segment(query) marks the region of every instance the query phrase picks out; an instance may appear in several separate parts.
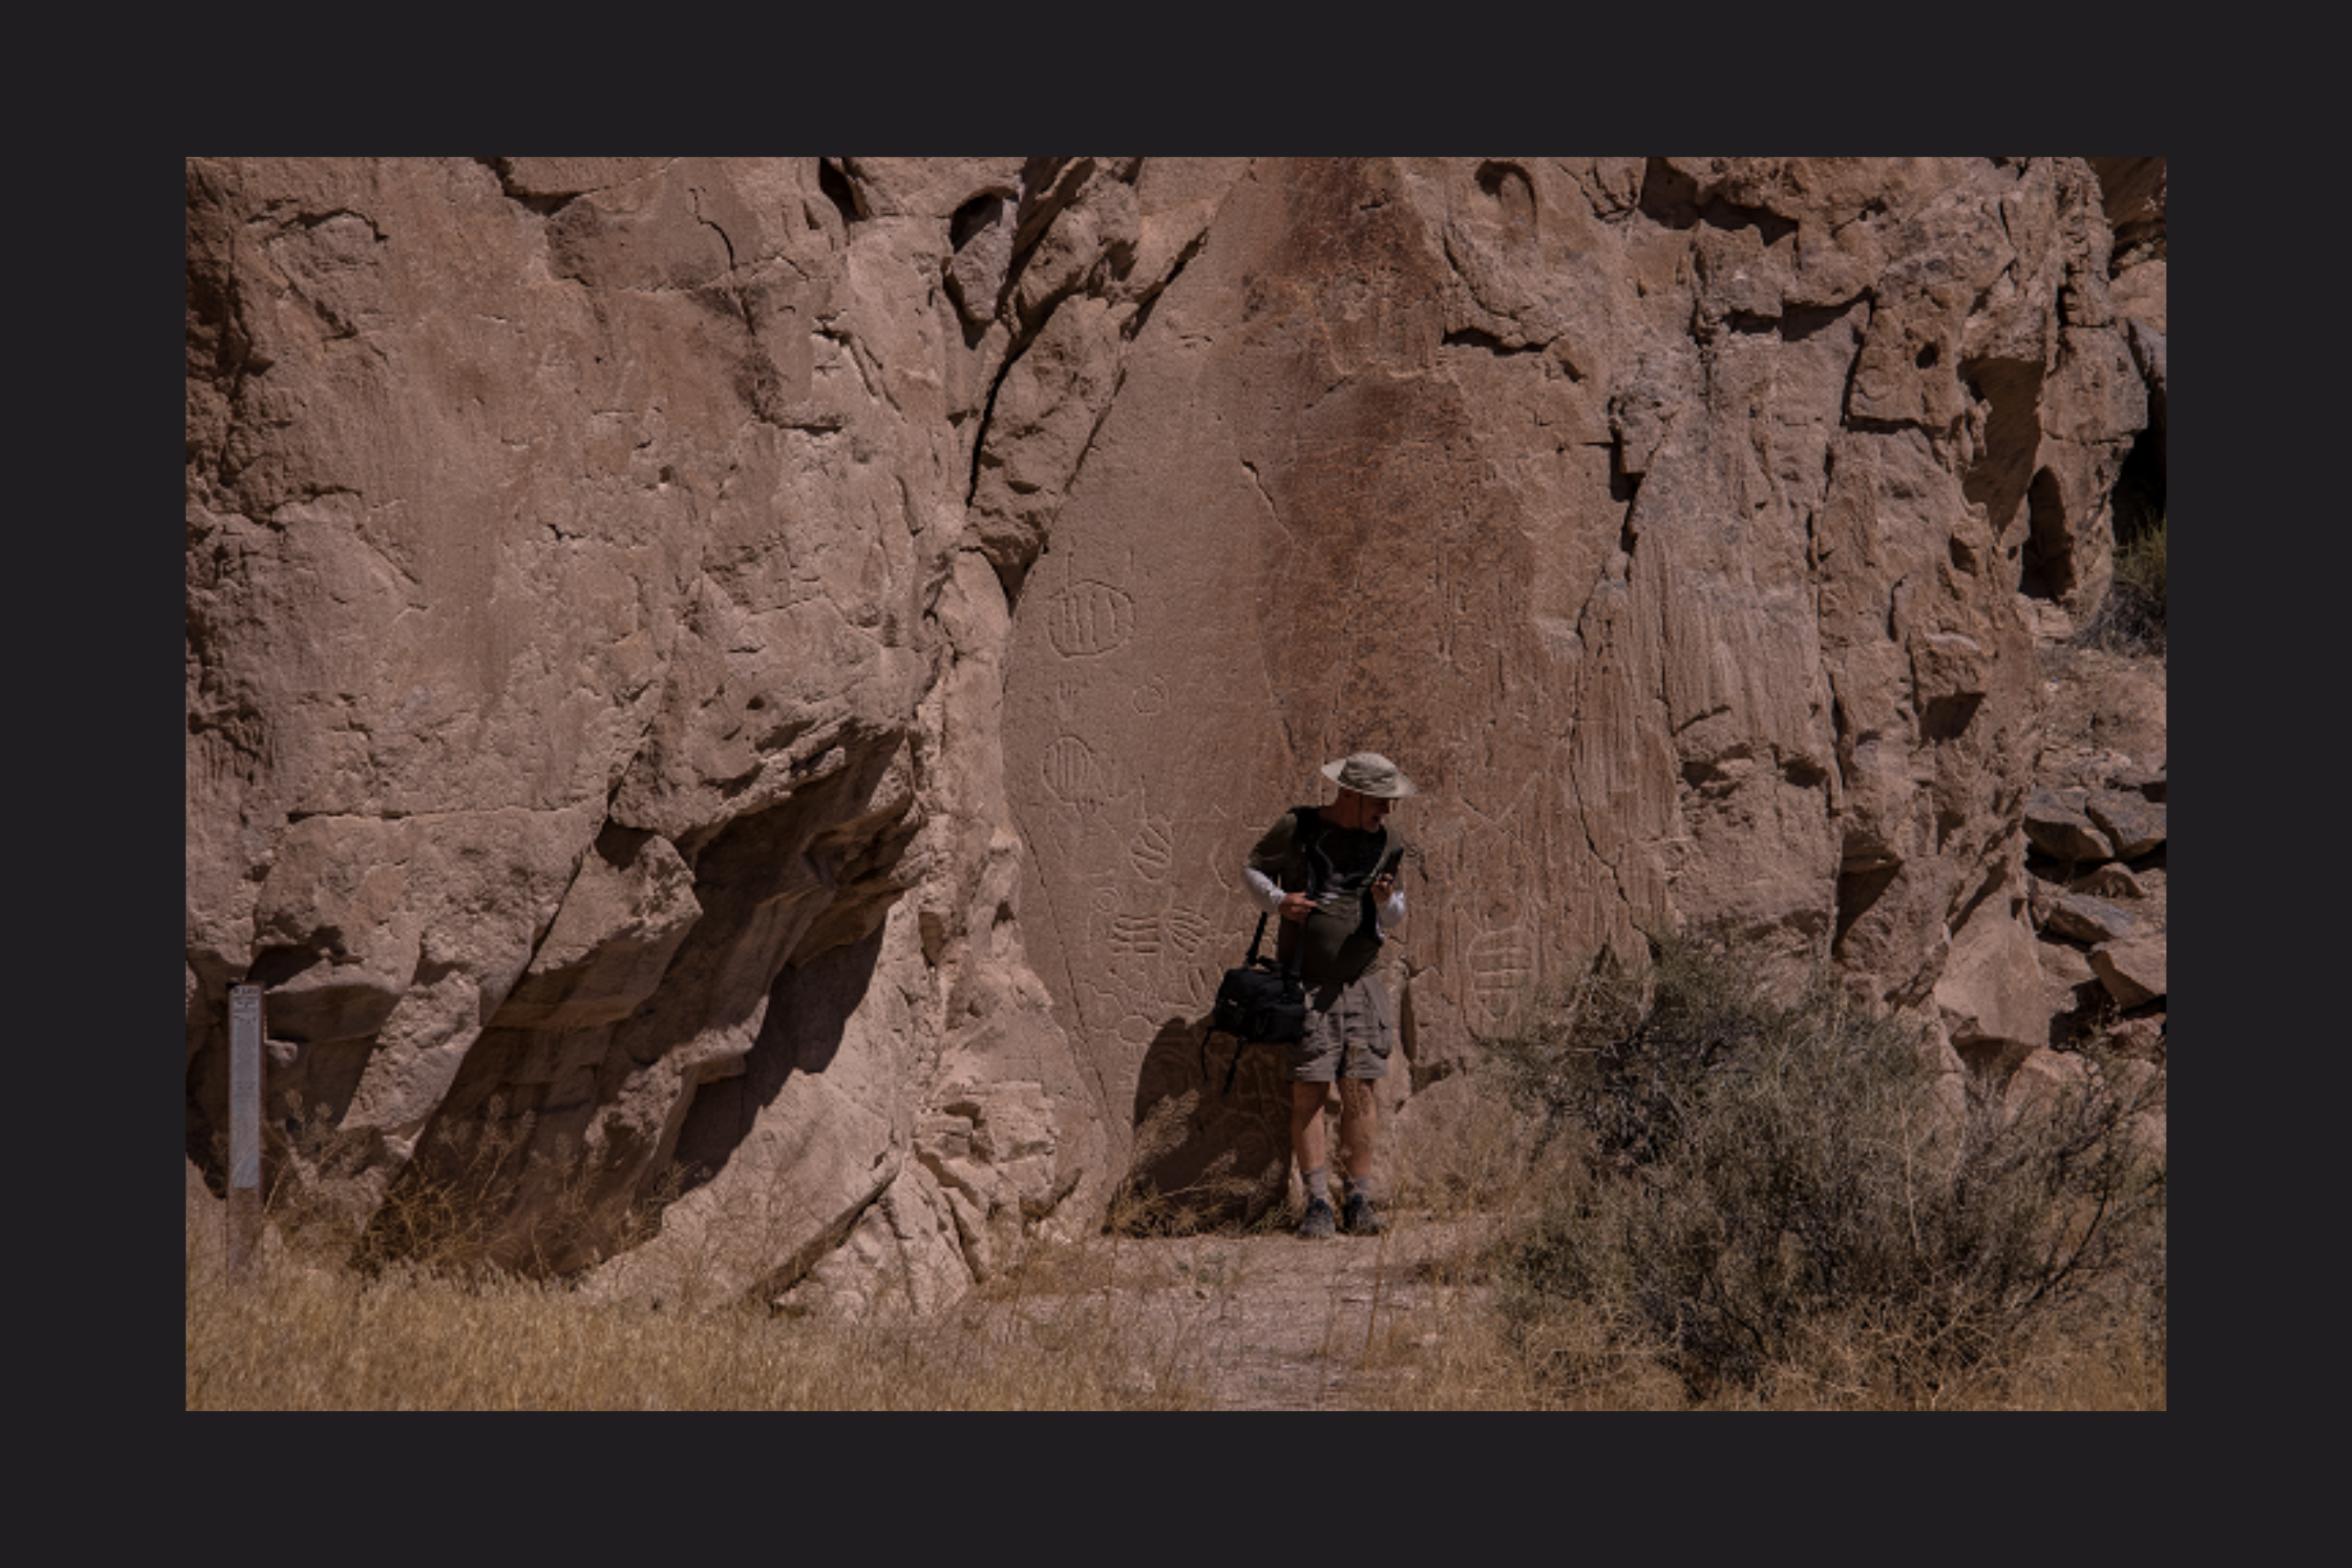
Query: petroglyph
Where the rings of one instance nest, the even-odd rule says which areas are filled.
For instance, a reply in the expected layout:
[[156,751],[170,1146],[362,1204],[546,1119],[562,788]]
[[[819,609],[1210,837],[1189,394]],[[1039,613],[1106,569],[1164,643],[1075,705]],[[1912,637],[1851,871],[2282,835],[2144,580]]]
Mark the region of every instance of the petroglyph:
[[1163,928],[1170,942],[1179,952],[1189,958],[1200,952],[1209,933],[1211,923],[1205,916],[1197,911],[1180,908],[1171,908],[1164,916]]
[[1155,679],[1137,688],[1132,695],[1132,705],[1138,713],[1146,716],[1156,716],[1167,709],[1169,702],[1169,689],[1164,677]]
[[1053,795],[1085,816],[1098,808],[1109,794],[1105,772],[1092,749],[1076,737],[1065,734],[1047,748],[1043,762],[1043,779]]
[[1047,632],[1055,648],[1066,658],[1095,657],[1115,651],[1131,640],[1135,630],[1135,605],[1130,595],[1112,584],[1092,580],[1078,580],[1056,594],[1047,604]]
[[1160,918],[1158,914],[1136,915],[1124,913],[1112,916],[1108,937],[1108,947],[1115,955],[1154,956],[1161,951]]
[[1499,1026],[1533,980],[1536,973],[1536,944],[1532,934],[1523,924],[1486,931],[1469,943],[1468,959],[1473,1011],[1484,1025]]
[[1164,879],[1172,860],[1173,846],[1172,823],[1165,819],[1156,820],[1146,818],[1128,846],[1129,856],[1138,872],[1149,880]]

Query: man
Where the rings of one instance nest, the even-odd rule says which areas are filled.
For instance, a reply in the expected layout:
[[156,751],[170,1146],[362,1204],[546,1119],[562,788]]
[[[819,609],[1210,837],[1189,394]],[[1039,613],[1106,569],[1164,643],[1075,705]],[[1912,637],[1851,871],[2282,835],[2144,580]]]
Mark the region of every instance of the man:
[[[1384,755],[1361,751],[1320,770],[1339,786],[1337,801],[1321,808],[1303,806],[1286,814],[1251,850],[1244,875],[1260,909],[1281,916],[1276,956],[1285,963],[1297,952],[1309,1005],[1303,1039],[1289,1046],[1286,1071],[1293,1083],[1290,1125],[1292,1150],[1308,1195],[1298,1236],[1321,1239],[1342,1228],[1351,1235],[1376,1235],[1381,1228],[1370,1189],[1378,1115],[1371,1084],[1386,1075],[1397,1036],[1390,999],[1372,965],[1406,910],[1396,870],[1404,842],[1385,821],[1396,800],[1416,794],[1414,785]],[[1323,1109],[1336,1079],[1340,1099],[1340,1143],[1346,1184],[1342,1208],[1336,1217],[1329,1194]]]

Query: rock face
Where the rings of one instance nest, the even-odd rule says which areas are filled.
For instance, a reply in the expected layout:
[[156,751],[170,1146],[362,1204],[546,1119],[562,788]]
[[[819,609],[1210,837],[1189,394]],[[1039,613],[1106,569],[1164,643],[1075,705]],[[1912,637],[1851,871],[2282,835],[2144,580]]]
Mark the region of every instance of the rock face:
[[514,160],[463,162],[194,160],[188,164],[188,1081],[190,1156],[217,1176],[228,985],[268,986],[276,1168],[383,1246],[400,1200],[499,1152],[494,1256],[652,1290],[698,1285],[793,1301],[950,1299],[1024,1233],[1097,1226],[1113,1190],[1245,1212],[1280,1195],[1281,1099],[1262,1058],[1203,1084],[1197,1033],[1217,976],[1248,940],[1240,858],[1281,808],[1328,795],[1316,764],[1361,747],[1394,756],[1424,789],[1402,813],[1412,913],[1388,963],[1408,1057],[1385,1089],[1406,1110],[1533,981],[1667,926],[1719,926],[1839,963],[1856,993],[2007,1055],[2042,979],[2027,916],[2025,797],[2041,700],[2031,626],[2095,608],[2106,582],[2108,492],[2147,410],[2140,368],[2105,292],[2111,245],[2099,180],[2083,160]]

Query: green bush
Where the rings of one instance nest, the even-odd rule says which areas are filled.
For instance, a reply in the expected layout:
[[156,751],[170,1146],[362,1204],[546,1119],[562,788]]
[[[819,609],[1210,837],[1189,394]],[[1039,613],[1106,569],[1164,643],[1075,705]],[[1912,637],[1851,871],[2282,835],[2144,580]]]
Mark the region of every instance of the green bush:
[[[2016,1103],[1937,1071],[1915,1034],[1850,1006],[1828,974],[1816,974],[1786,1001],[1764,995],[1740,954],[1678,942],[1661,944],[1645,973],[1599,968],[1497,1050],[1519,1098],[1556,1132],[1582,1140],[1589,1179],[1564,1187],[1512,1248],[1507,1309],[1532,1344],[1554,1315],[1570,1309],[1616,1325],[1612,1353],[1652,1352],[1677,1373],[1695,1398],[1797,1377],[1900,1404],[1930,1403],[1948,1382],[2025,1352],[2040,1329],[2128,1328],[2160,1361],[2163,1327],[2164,1172],[2133,1133],[2159,1083],[2085,1070],[2083,1089]],[[1551,1369],[1561,1379],[1592,1375],[1571,1359]]]

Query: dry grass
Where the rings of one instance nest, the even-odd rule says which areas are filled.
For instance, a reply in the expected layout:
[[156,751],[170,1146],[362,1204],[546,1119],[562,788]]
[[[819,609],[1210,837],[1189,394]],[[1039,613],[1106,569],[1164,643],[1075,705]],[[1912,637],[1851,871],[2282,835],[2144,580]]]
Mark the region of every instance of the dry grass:
[[752,1305],[690,1314],[638,1301],[601,1300],[562,1283],[482,1273],[461,1277],[394,1263],[369,1274],[268,1247],[245,1281],[226,1278],[216,1212],[192,1199],[188,1221],[186,1392],[187,1409],[1177,1409],[1198,1402],[1176,1360],[1137,1365],[1137,1339],[1118,1298],[1042,1299],[1036,1310],[1007,1314],[946,1314],[926,1321],[852,1322],[819,1317],[789,1318]]
[[[1948,1267],[1929,1300],[1895,1273],[1860,1286],[1811,1291],[1793,1241],[1725,1273],[1741,1247],[1717,1247],[1711,1288],[1774,1311],[1769,1352],[1694,1378],[1696,1339],[1656,1310],[1674,1258],[1641,1250],[1655,1238],[1738,1240],[1759,1187],[1657,1175],[1685,1151],[1652,1135],[1679,1115],[1691,1129],[1762,1127],[1704,1109],[1672,1075],[1592,1078],[1568,1058],[1523,1052],[1517,1096],[1499,1058],[1458,1075],[1398,1123],[1383,1154],[1391,1228],[1379,1241],[1297,1242],[1279,1224],[1167,1236],[1145,1214],[1079,1244],[1033,1244],[961,1300],[921,1317],[785,1316],[755,1302],[680,1310],[725,1291],[669,1290],[659,1306],[486,1266],[479,1234],[445,1192],[403,1197],[422,1206],[371,1228],[403,1237],[402,1257],[351,1242],[346,1229],[285,1225],[242,1283],[225,1278],[218,1205],[192,1194],[187,1216],[186,1404],[194,1408],[768,1409],[1168,1409],[1274,1406],[1419,1409],[2160,1409],[2166,1406],[2160,1204],[2090,1288],[1990,1332],[1948,1306],[1964,1281]],[[1786,1066],[1769,1080],[1797,1088],[1778,1127],[1811,1127],[1839,1099]],[[1654,991],[1587,998],[1588,1020],[1655,1021]],[[1724,1009],[1679,1038],[1756,1026],[1738,988],[1701,999]],[[1853,1259],[1875,1224],[1857,1209],[1811,1244]],[[2041,1233],[2079,1244],[2087,1211],[2061,1192]],[[1900,1066],[1881,1058],[1859,1110],[1901,1100]],[[1684,1097],[1678,1109],[1625,1113],[1664,1091]],[[1979,1339],[1969,1355],[1949,1353],[1955,1321]],[[2011,1180],[1980,1158],[1979,1176]]]
[[2112,554],[2113,576],[2108,594],[2096,613],[2074,640],[2079,646],[2131,655],[2151,655],[2160,659],[2167,655],[2168,518],[2159,516],[2149,525],[2119,542]]

